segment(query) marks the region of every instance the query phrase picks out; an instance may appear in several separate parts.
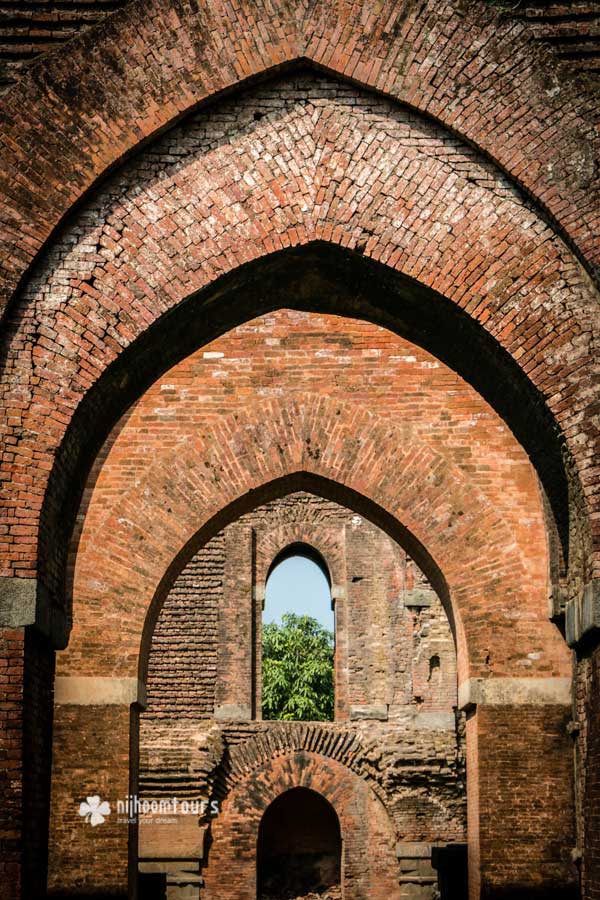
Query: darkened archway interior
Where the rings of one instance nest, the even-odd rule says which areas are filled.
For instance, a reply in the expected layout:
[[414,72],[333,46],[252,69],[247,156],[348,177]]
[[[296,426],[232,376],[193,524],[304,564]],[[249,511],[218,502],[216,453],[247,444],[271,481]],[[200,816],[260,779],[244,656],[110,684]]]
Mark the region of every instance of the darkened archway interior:
[[317,793],[305,788],[294,788],[277,797],[266,810],[260,824],[257,851],[257,897],[285,900],[313,892],[319,892],[341,885],[341,860],[342,842],[338,817],[330,803]]

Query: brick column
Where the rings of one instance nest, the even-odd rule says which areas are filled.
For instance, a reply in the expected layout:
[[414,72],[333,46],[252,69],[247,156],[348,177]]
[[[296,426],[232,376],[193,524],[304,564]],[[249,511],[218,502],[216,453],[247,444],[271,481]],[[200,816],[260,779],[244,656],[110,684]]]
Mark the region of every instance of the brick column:
[[66,644],[67,626],[63,611],[48,601],[48,596],[35,578],[1,576],[0,584],[0,900],[15,900],[20,897],[35,898],[45,896],[46,878],[53,704],[54,649]]
[[[136,679],[81,677],[57,677],[56,682],[50,832],[49,896],[65,893],[135,898],[137,843],[137,829],[117,807],[132,794],[137,794],[138,709],[143,698]],[[110,812],[104,816],[104,821],[94,826],[80,814],[80,804],[96,796],[110,805]]]
[[346,586],[334,584],[331,589],[335,618],[335,658],[334,662],[335,696],[335,710],[334,717],[336,721],[349,719],[349,682],[348,643],[348,607]]
[[379,589],[378,578],[380,561],[377,555],[378,545],[378,536],[368,522],[357,517],[355,522],[346,528],[346,551],[348,583],[347,621],[349,704],[350,718],[369,718],[374,715],[385,718],[382,711],[387,709],[385,684],[386,666],[386,634],[380,616],[382,601]]
[[23,779],[22,765],[23,715],[24,629],[3,629],[0,633],[0,794],[2,801],[0,808],[0,900],[15,900],[20,897],[21,885],[21,870]]
[[225,567],[222,602],[218,614],[218,657],[215,711],[215,718],[222,720],[250,720],[255,716],[256,650],[256,617],[254,607],[254,535],[251,527],[234,523],[225,530]]
[[459,692],[460,702],[468,714],[467,733],[467,773],[470,900],[566,900],[577,897],[577,873],[570,857],[575,843],[574,824],[573,761],[572,745],[567,729],[571,714],[570,680],[555,678],[492,678],[474,679],[462,685]]

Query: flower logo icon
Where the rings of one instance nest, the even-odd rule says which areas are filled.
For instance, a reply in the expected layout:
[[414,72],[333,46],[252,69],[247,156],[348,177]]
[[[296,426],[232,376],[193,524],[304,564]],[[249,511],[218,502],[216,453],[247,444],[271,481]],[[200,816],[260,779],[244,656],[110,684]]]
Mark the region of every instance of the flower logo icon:
[[94,827],[103,823],[106,816],[110,815],[111,811],[110,804],[106,801],[102,801],[100,797],[96,795],[97,796],[87,797],[85,802],[81,802],[79,809],[79,816],[85,817],[85,821],[89,823]]

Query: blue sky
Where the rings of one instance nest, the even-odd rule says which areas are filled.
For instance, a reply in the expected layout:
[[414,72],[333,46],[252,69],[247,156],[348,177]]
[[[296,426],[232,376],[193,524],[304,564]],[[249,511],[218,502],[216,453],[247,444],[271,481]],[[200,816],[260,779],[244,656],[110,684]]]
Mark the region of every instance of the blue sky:
[[330,631],[334,631],[334,616],[331,607],[331,596],[327,579],[317,564],[303,556],[293,556],[286,559],[273,570],[267,582],[263,622],[267,623],[273,621],[280,622],[282,614],[286,612],[309,615],[316,619]]

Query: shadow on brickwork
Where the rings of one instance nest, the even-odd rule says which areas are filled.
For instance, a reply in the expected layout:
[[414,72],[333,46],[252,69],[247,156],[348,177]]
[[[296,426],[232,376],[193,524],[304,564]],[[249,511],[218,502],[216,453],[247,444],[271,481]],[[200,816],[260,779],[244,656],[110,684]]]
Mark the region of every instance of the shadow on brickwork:
[[570,887],[555,887],[549,886],[531,887],[509,886],[482,892],[481,900],[581,900],[581,894],[579,890],[576,886]]

